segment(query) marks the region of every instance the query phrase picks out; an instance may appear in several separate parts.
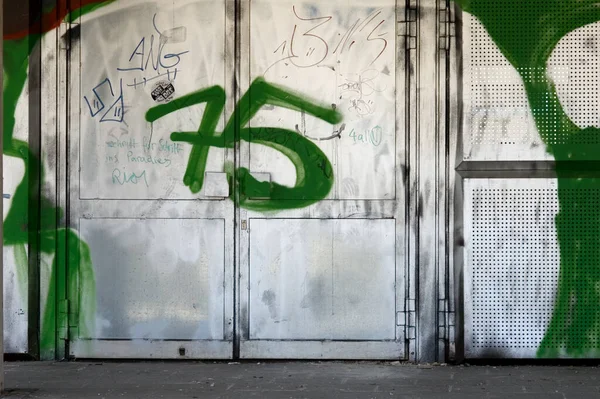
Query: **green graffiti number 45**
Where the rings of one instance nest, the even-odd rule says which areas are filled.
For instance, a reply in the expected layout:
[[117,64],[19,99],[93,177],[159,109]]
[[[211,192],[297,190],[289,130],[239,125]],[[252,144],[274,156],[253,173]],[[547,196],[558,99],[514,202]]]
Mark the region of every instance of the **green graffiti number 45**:
[[284,154],[296,167],[296,183],[294,187],[288,187],[272,182],[260,182],[252,176],[247,168],[239,168],[234,175],[239,185],[239,194],[232,193],[233,199],[242,207],[253,210],[269,210],[299,208],[308,206],[326,197],[330,191],[333,184],[333,169],[328,159],[318,146],[303,136],[291,130],[272,127],[245,127],[252,117],[265,105],[272,105],[305,112],[331,124],[336,124],[342,121],[342,115],[333,109],[317,105],[310,101],[283,88],[267,83],[263,78],[258,78],[251,85],[249,89],[242,97],[236,107],[223,132],[217,136],[216,128],[224,108],[226,97],[224,90],[217,85],[179,98],[167,104],[157,106],[149,110],[146,115],[146,121],[153,122],[166,115],[190,106],[207,103],[198,132],[173,132],[170,138],[175,141],[193,144],[183,182],[195,194],[202,189],[207,160],[210,147],[233,148],[235,143],[240,140],[267,146]]

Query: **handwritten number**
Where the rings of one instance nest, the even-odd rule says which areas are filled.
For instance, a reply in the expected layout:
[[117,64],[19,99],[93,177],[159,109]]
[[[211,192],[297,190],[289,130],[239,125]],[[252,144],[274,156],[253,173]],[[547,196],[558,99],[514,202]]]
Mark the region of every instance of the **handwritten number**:
[[[332,16],[321,17],[313,18],[304,18],[300,17],[296,11],[295,6],[293,6],[293,11],[295,15],[299,20],[312,22],[313,21],[317,21],[324,20],[301,35],[304,37],[314,38],[322,43],[324,47],[324,53],[321,59],[309,65],[299,65],[293,60],[297,57],[294,52],[294,46],[295,36],[298,26],[299,25],[294,25],[294,29],[292,35],[289,48],[290,49],[291,63],[298,67],[305,68],[315,66],[319,64],[326,59],[329,53],[329,47],[327,42],[321,37],[313,33],[313,31],[326,24],[332,19]],[[314,46],[313,51],[309,53],[311,56],[314,52]]]
[[[294,24],[290,40],[286,40],[277,47],[272,53],[276,54],[280,52],[282,56],[286,54],[287,47],[287,56],[276,61],[267,68],[262,74],[265,75],[274,66],[281,62],[288,60],[293,65],[299,68],[308,68],[319,65],[325,61],[330,54],[330,48],[328,42],[315,31],[329,23],[333,18],[333,16],[328,16],[309,18],[304,18],[299,15],[294,5],[292,8],[295,17],[300,21],[317,23],[310,29],[304,31],[299,23]],[[332,54],[342,54],[345,50],[349,50],[358,42],[354,39],[356,34],[371,26],[378,16],[382,15],[382,10],[377,10],[370,15],[363,21],[359,18],[351,25],[337,41],[337,45],[333,43],[334,47]],[[383,41],[381,50],[369,65],[373,65],[383,54],[388,46],[388,40],[384,38],[387,33],[378,34],[377,31],[387,21],[383,18],[370,32],[366,38],[367,43]],[[299,51],[297,56],[298,47],[303,47],[298,44],[300,37],[310,41]]]
[[371,63],[370,65],[373,65],[380,57],[386,49],[388,45],[388,44],[387,40],[381,37],[382,36],[386,34],[386,33],[382,34],[377,37],[372,38],[373,33],[386,21],[382,20],[370,33],[367,37],[367,41],[371,42],[372,41],[376,41],[380,40],[384,42],[383,47],[381,51],[377,56]]

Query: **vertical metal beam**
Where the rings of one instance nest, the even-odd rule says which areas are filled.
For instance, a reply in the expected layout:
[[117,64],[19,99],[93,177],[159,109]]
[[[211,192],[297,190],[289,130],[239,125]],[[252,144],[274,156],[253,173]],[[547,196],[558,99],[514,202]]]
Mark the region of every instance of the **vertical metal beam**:
[[437,226],[439,207],[439,172],[443,170],[444,160],[440,159],[438,148],[439,144],[437,112],[438,71],[437,67],[438,55],[438,0],[420,0],[418,4],[417,71],[417,98],[418,114],[415,144],[416,148],[417,186],[418,194],[417,205],[417,291],[417,362],[433,362],[438,360],[438,277],[439,238]]
[[[227,0],[228,21],[233,21],[233,40],[227,39],[227,45],[232,46],[232,51],[225,52],[234,58],[230,61],[226,60],[227,71],[226,78],[231,80],[227,93],[234,101],[227,101],[225,110],[228,121],[232,115],[234,110],[233,104],[237,104],[240,97],[240,87],[244,78],[241,63],[243,51],[242,46],[244,24],[243,23],[244,13],[248,13],[249,5],[241,0]],[[240,308],[241,296],[245,291],[240,284],[241,280],[241,248],[240,244],[242,237],[240,225],[242,218],[242,210],[235,205],[233,221],[234,228],[233,247],[234,259],[233,272],[233,351],[232,356],[234,360],[240,358],[240,342],[242,338],[240,333],[246,324],[246,317],[242,317]],[[239,157],[240,149],[239,131],[235,131],[236,138],[233,151],[234,173],[238,170],[240,163]],[[238,195],[239,186],[236,178],[232,178],[231,190],[234,197]],[[236,119],[235,126],[239,125]],[[236,113],[235,118],[240,118]]]
[[[3,331],[0,335],[0,396],[4,390],[4,369],[3,358],[4,360],[3,319],[4,314],[3,307],[3,256],[0,256],[0,331]],[[3,167],[3,151],[2,144],[3,140],[0,140],[0,192],[3,192]],[[0,130],[2,133],[1,138],[4,134],[3,129],[3,96],[0,96]],[[0,42],[0,70],[3,71],[3,33]],[[0,32],[3,32],[3,0],[0,0]],[[3,223],[0,223],[0,247],[2,255],[4,250],[3,243]],[[3,76],[3,72],[0,76],[0,87],[4,87]],[[0,201],[0,214],[3,214],[3,201]]]
[[406,15],[408,23],[406,44],[407,54],[406,68],[407,72],[407,103],[406,146],[408,154],[407,161],[408,190],[406,195],[408,204],[407,219],[410,227],[407,231],[408,243],[408,283],[407,287],[408,297],[406,308],[408,331],[408,359],[415,362],[418,358],[416,339],[417,317],[416,317],[418,290],[418,262],[419,258],[418,249],[418,236],[419,232],[418,215],[419,190],[418,185],[418,121],[419,114],[418,91],[418,0],[407,0],[407,11]]
[[[454,194],[451,206],[453,215],[451,219],[452,232],[453,236],[451,240],[453,253],[451,273],[452,279],[452,291],[453,299],[450,304],[455,315],[452,340],[455,346],[452,354],[453,358],[448,360],[455,362],[460,362],[464,360],[464,289],[463,280],[464,253],[463,204],[463,178],[453,171],[454,177],[453,182]],[[463,15],[458,5],[454,4],[453,11],[456,19],[455,38],[452,56],[452,67],[451,78],[455,115],[452,128],[455,133],[452,137],[452,148],[455,155],[454,162],[454,168],[462,161],[463,147],[461,138],[463,126],[463,84],[464,80],[463,73]]]
[[[28,244],[28,353],[36,359],[40,358],[39,338],[41,329],[40,306],[40,252],[39,248],[41,211],[41,130],[41,40],[37,40],[35,35],[29,35],[27,39],[32,46],[29,53],[27,84],[24,89],[28,91],[28,135],[29,155],[26,161],[30,172],[27,183],[28,187],[28,209],[27,218]],[[42,8],[40,0],[29,0],[29,25],[32,30],[38,29],[41,31],[42,22],[40,17],[36,19]]]

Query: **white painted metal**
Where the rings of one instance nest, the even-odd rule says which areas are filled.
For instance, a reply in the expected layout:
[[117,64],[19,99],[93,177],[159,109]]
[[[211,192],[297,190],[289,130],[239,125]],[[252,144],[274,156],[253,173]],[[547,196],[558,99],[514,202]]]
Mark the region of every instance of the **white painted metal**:
[[295,359],[328,359],[351,360],[396,359],[400,359],[404,357],[405,350],[394,341],[362,341],[358,342],[346,341],[267,341],[253,340],[243,343],[243,352],[245,358],[272,359],[280,359],[285,356],[292,357]]
[[414,123],[410,131],[411,201],[411,223],[414,227],[410,238],[415,244],[415,276],[411,283],[415,288],[411,295],[416,301],[416,338],[414,359],[421,362],[439,361],[444,358],[445,347],[444,332],[440,327],[440,318],[445,316],[447,304],[445,292],[441,289],[447,284],[446,276],[448,239],[446,232],[447,202],[448,167],[448,156],[446,152],[449,142],[445,128],[446,100],[445,96],[446,82],[443,78],[446,72],[441,70],[440,53],[446,50],[440,43],[442,39],[440,22],[442,14],[446,9],[445,1],[417,1],[415,5],[418,16],[416,47],[413,61],[416,65]]
[[419,211],[418,206],[420,198],[418,184],[418,146],[417,142],[419,113],[418,97],[418,68],[420,64],[418,60],[418,30],[419,22],[417,1],[413,0],[407,5],[408,9],[405,15],[405,25],[406,33],[404,51],[408,78],[406,84],[407,98],[406,106],[408,110],[404,124],[406,131],[404,135],[404,160],[405,174],[404,178],[408,187],[405,190],[406,200],[408,209],[405,223],[405,240],[407,260],[407,274],[406,285],[407,299],[405,323],[407,327],[408,351],[407,357],[413,361],[418,358],[417,337],[417,311],[419,254],[418,245],[418,225]]
[[395,340],[395,313],[395,256],[394,252],[395,222],[391,219],[251,219],[249,226],[251,232],[250,245],[249,335],[252,340],[357,340],[368,341]]
[[[81,32],[57,61],[59,103],[55,107],[60,153],[55,167],[57,203],[69,212],[67,222],[91,249],[98,309],[90,315],[82,311],[72,317],[82,323],[95,323],[95,333],[87,336],[71,328],[70,355],[79,357],[224,358],[232,356],[288,358],[411,358],[425,361],[440,358],[448,332],[437,329],[445,315],[448,298],[442,287],[446,280],[448,239],[445,222],[448,213],[446,140],[443,115],[445,74],[440,68],[438,1],[408,2],[411,11],[391,0],[368,3],[243,1],[236,13],[233,0],[220,2],[192,1],[174,2],[133,0],[105,6],[72,25]],[[168,141],[172,130],[196,131],[205,106],[188,107],[148,125],[144,113],[155,104],[151,99],[153,71],[119,70],[156,51],[162,29],[169,29],[173,51],[181,54],[180,70],[172,76],[177,97],[217,83],[227,91],[226,113],[216,129],[220,131],[253,78],[260,76],[324,104],[333,104],[344,116],[343,124],[333,126],[297,111],[263,108],[251,122],[251,126],[270,126],[296,130],[319,146],[334,166],[334,186],[327,198],[303,209],[257,213],[240,208],[234,225],[234,203],[227,197],[237,189],[225,172],[225,164],[248,168],[260,180],[294,185],[296,168],[277,151],[241,141],[233,150],[210,149],[204,191],[194,195],[181,183],[191,146]],[[333,316],[318,313],[299,287],[299,276],[323,280]],[[288,299],[277,311],[296,318],[285,327],[271,317],[268,290]],[[292,43],[301,58],[290,60],[280,58]],[[234,332],[240,337],[239,351],[233,348]],[[194,294],[207,288],[210,298]],[[81,295],[89,288],[82,278]],[[199,331],[190,325],[210,325]],[[234,55],[234,41],[242,44]]]
[[[21,247],[13,246],[5,246],[3,252],[4,274],[3,272],[4,308],[4,322],[5,336],[3,349],[7,353],[27,353],[29,348],[28,341],[28,310],[27,285],[28,281],[27,270],[23,270],[14,262],[15,256],[26,256],[26,252]],[[9,171],[7,164],[12,163],[8,157],[4,157],[5,163],[4,170]],[[5,179],[5,188],[6,192],[10,192],[10,185],[6,183],[9,179]],[[8,209],[9,205],[4,205],[4,210]]]
[[[77,101],[81,108],[80,163],[79,188],[81,198],[98,200],[115,199],[123,200],[136,199],[171,199],[182,200],[199,198],[189,188],[181,183],[190,153],[189,144],[171,142],[169,134],[175,131],[197,131],[205,106],[195,105],[163,117],[151,124],[145,122],[145,112],[159,103],[153,100],[152,93],[158,82],[171,82],[175,89],[175,97],[217,84],[223,86],[225,81],[224,68],[225,17],[224,2],[197,2],[174,5],[169,1],[153,3],[144,3],[135,8],[124,5],[114,6],[114,12],[98,16],[84,16],[81,27],[81,98]],[[207,171],[220,172],[223,168],[225,153],[222,149],[209,152]],[[181,37],[163,44],[167,30],[181,31]],[[206,185],[200,198],[211,196]],[[154,70],[158,58],[161,64]]]
[[[440,360],[460,353],[463,343],[468,357],[534,357],[551,311],[558,264],[554,220],[556,187],[553,179],[529,178],[533,171],[521,168],[519,180],[501,175],[516,161],[551,161],[535,128],[520,76],[500,52],[479,21],[463,13],[460,49],[448,40],[448,2],[440,0],[374,1],[177,0],[128,0],[106,5],[73,24],[64,24],[43,38],[40,50],[44,76],[41,83],[42,162],[48,172],[40,185],[66,213],[56,226],[68,225],[89,245],[95,278],[92,287],[81,277],[80,297],[71,297],[72,327],[79,323],[96,325],[89,335],[72,328],[69,355],[79,357],[138,358],[330,358]],[[333,164],[334,186],[327,197],[305,208],[262,212],[237,209],[229,197],[239,188],[229,174],[233,168],[248,168],[256,179],[293,186],[297,178],[294,163],[274,149],[241,141],[232,149],[210,148],[203,191],[195,195],[182,182],[191,146],[170,141],[171,131],[196,131],[206,106],[197,104],[147,124],[144,113],[155,104],[151,92],[159,80],[172,80],[176,97],[217,84],[227,92],[225,111],[216,130],[220,131],[254,78],[259,76],[343,113],[343,122],[332,126],[301,111],[265,106],[249,125],[288,128],[316,144]],[[596,110],[599,104],[597,49],[589,44],[597,37],[600,24],[593,24],[566,35],[553,51],[548,70],[567,115],[579,126],[600,126]],[[3,248],[6,352],[30,352],[28,310],[38,306],[28,301],[28,270],[17,265],[16,259],[28,259],[25,246]],[[29,82],[17,106],[15,137],[27,141],[31,138]],[[5,193],[11,195],[23,176],[22,160],[3,159]],[[40,255],[40,308],[57,287],[49,286],[52,256]],[[164,49],[178,56],[179,64],[157,73],[153,67]],[[464,309],[464,330],[455,338],[453,314],[462,314]],[[96,300],[96,310],[86,314],[81,302],[91,294]],[[61,342],[42,356],[64,356]],[[528,220],[533,206],[541,209],[535,221]],[[12,201],[5,198],[4,217]]]
[[459,34],[460,12],[454,3],[450,3],[447,8],[448,18],[446,42],[449,48],[446,54],[448,68],[445,73],[448,78],[446,113],[446,127],[448,134],[446,167],[447,171],[446,191],[447,199],[447,223],[445,223],[447,234],[446,250],[448,254],[446,273],[447,282],[445,296],[447,300],[448,308],[445,336],[447,346],[445,360],[450,361],[459,361],[463,351],[459,333],[462,314],[461,302],[458,293],[460,286],[457,282],[457,272],[462,266],[462,251],[457,249],[459,241],[463,236],[461,219],[462,211],[456,206],[461,203],[462,190],[461,181],[455,169],[459,159],[459,141],[462,118],[460,117],[462,104],[460,96],[462,92],[462,81],[459,77],[460,69],[461,46],[459,44]]
[[[197,131],[205,108],[201,105],[184,108],[151,123],[146,122],[145,112],[157,104],[151,94],[158,81],[172,82],[177,97],[217,84],[230,93],[233,61],[233,19],[228,1],[195,1],[116,2],[81,19],[79,42],[72,43],[70,65],[69,194],[70,224],[89,246],[95,275],[96,311],[89,315],[83,306],[77,316],[80,323],[95,323],[95,332],[88,337],[82,332],[71,335],[70,355],[77,357],[160,358],[230,358],[233,353],[233,203],[225,198],[229,195],[224,166],[233,162],[233,152],[211,147],[206,168],[207,182],[199,194],[194,194],[182,182],[191,149],[189,144],[171,142],[169,134],[174,131]],[[79,287],[82,297],[89,294],[89,285]],[[227,110],[216,128],[222,131]]]
[[224,284],[224,245],[225,224],[223,219],[101,219],[95,218],[80,220],[80,233],[86,240],[90,248],[96,280],[96,330],[90,335],[78,335],[83,339],[219,340],[224,336],[223,290]]
[[556,234],[555,217],[559,209],[556,179],[466,179],[464,183],[465,247],[465,357],[502,358],[534,358],[552,315],[559,272],[560,255]]
[[[28,333],[29,304],[28,297],[28,287],[29,283],[28,268],[26,261],[28,249],[27,245],[8,245],[3,247],[2,259],[3,267],[3,284],[4,312],[3,319],[5,332],[3,346],[5,353],[25,353],[29,352]],[[25,172],[23,160],[3,155],[2,159],[3,169],[3,219],[5,219],[11,206],[14,193],[17,187],[22,180]],[[14,138],[27,142],[29,141],[29,80],[27,80],[21,96],[17,105],[15,117]]]
[[438,140],[437,157],[440,161],[440,171],[437,176],[438,196],[438,210],[436,223],[438,250],[437,260],[438,278],[437,284],[438,296],[437,317],[438,337],[437,360],[454,361],[456,352],[454,335],[456,310],[453,290],[454,284],[452,271],[455,266],[453,256],[453,243],[457,235],[454,225],[454,203],[456,179],[455,167],[457,148],[458,116],[457,75],[457,51],[455,28],[456,14],[453,6],[448,3],[441,2],[439,9],[438,80],[438,104],[439,109],[437,113],[438,127]]
[[[553,160],[552,156],[548,154],[536,128],[520,75],[504,56],[489,35],[479,20],[464,12],[463,19],[464,104],[465,129],[464,134],[464,160],[475,161],[508,161],[513,160],[534,161]],[[576,30],[563,37],[554,50],[548,62],[548,73],[555,84],[558,95],[565,110],[572,121],[582,127],[593,126],[600,126],[600,120],[594,111],[600,103],[598,92],[598,63],[589,61],[598,58],[597,48],[586,44],[596,40],[600,27],[600,23],[595,23]],[[597,143],[598,137],[589,137],[588,143]]]
[[82,358],[125,359],[169,359],[176,358],[180,360],[207,359],[227,360],[231,358],[231,350],[228,351],[224,349],[223,341],[211,341],[207,340],[199,341],[174,341],[143,339],[132,339],[121,341],[109,341],[103,340],[93,341],[78,340],[73,342],[70,349],[72,354],[76,354]]
[[[40,143],[42,156],[40,157],[45,173],[40,184],[43,195],[62,210],[66,210],[66,160],[59,156],[59,145],[65,142],[67,109],[66,101],[58,100],[65,94],[66,76],[66,59],[64,55],[68,41],[67,24],[61,24],[58,28],[47,33],[41,37],[39,42],[41,62],[40,97],[39,101],[41,122]],[[31,330],[48,328],[52,332],[55,320],[44,318],[45,309],[48,309],[49,301],[57,302],[56,298],[57,290],[56,279],[52,285],[53,262],[57,256],[56,250],[52,253],[39,253],[39,309],[35,317],[30,317],[30,323],[37,318],[36,327],[30,327],[30,340],[32,340]],[[39,357],[43,360],[49,360],[57,358],[64,358],[65,352],[63,341],[52,340],[45,343],[44,347],[35,342],[41,334],[36,332],[33,339],[34,347],[29,350],[36,352],[39,345]],[[66,225],[65,211],[56,214],[52,211],[45,215],[48,224],[45,226],[46,234],[53,235],[55,230]],[[36,291],[35,284],[29,284],[29,291]],[[49,328],[47,322],[53,323]]]

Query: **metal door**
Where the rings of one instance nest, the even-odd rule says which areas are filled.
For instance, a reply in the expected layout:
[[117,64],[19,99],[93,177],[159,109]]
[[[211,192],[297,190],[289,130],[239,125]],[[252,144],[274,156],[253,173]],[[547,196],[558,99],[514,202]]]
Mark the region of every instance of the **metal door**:
[[[405,356],[406,300],[405,190],[397,160],[404,150],[405,79],[396,20],[405,11],[390,0],[369,4],[265,1],[238,2],[240,12],[234,12],[234,1],[148,1],[116,2],[81,17],[68,52],[69,87],[68,166],[68,219],[73,231],[67,233],[68,280],[70,356],[80,357],[183,358],[335,358],[398,359]],[[234,348],[234,337],[239,340],[239,353]],[[234,42],[241,44],[234,54]]]
[[240,294],[239,309],[240,357],[245,358],[305,358],[398,359],[405,356],[404,316],[405,290],[404,190],[397,161],[404,145],[404,64],[398,61],[396,21],[404,18],[404,11],[394,0],[337,2],[255,0],[243,2],[241,27],[242,61],[240,104],[240,196]]
[[229,199],[229,184],[225,166],[233,161],[233,151],[223,148],[210,148],[173,141],[170,135],[175,131],[198,132],[202,120],[202,128],[223,129],[229,106],[225,107],[225,92],[231,92],[233,36],[232,1],[183,1],[157,0],[115,2],[84,15],[71,28],[71,47],[68,53],[68,99],[70,113],[68,131],[68,220],[73,230],[67,235],[70,355],[74,357],[133,358],[231,358],[233,351],[233,326],[234,204]]

